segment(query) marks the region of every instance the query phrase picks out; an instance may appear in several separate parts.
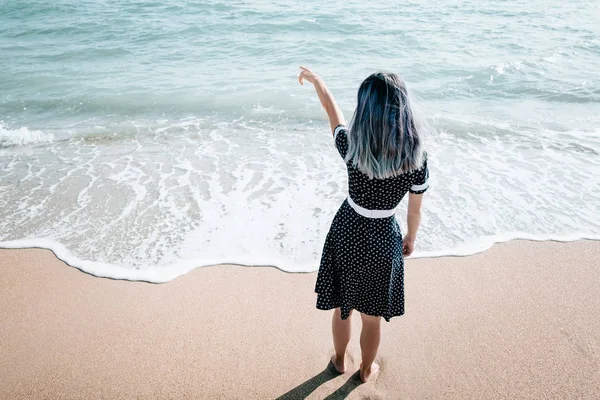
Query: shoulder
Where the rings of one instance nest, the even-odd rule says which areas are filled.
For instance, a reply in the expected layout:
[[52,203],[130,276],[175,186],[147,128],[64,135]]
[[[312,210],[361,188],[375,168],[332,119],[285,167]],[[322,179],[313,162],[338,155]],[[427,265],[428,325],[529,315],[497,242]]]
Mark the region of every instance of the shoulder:
[[341,124],[337,125],[333,132],[334,139],[337,139],[337,136],[341,133],[347,134],[347,128],[344,124]]
[[347,128],[344,124],[340,124],[333,130],[334,143],[341,157],[345,158],[348,151],[349,144],[347,134]]
[[420,156],[421,157],[417,158],[418,162],[417,167],[412,172],[417,174],[421,174],[427,171],[428,169],[428,155],[427,151],[423,151]]

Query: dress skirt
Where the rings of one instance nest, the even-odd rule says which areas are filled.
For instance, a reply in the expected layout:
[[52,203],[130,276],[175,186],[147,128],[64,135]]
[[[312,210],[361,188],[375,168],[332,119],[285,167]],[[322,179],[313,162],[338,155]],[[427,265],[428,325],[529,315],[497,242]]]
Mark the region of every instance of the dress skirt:
[[395,216],[384,218],[368,218],[356,213],[346,199],[337,212],[332,223],[325,242],[315,288],[317,295],[317,309],[326,310],[340,307],[342,319],[347,319],[352,309],[371,316],[381,316],[388,322],[392,317],[404,315],[404,263],[402,249],[402,233]]

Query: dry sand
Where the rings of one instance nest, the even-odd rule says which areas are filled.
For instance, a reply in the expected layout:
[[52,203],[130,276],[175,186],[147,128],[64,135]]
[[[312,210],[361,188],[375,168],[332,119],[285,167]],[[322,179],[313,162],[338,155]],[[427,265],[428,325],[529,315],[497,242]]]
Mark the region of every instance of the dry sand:
[[349,351],[349,373],[338,377],[326,369],[331,352],[330,313],[316,310],[313,289],[316,274],[287,274],[275,269],[228,266],[201,268],[168,283],[160,285],[95,278],[63,264],[47,250],[0,250],[0,399],[36,398],[122,399],[141,398],[322,399],[362,398],[383,399],[600,399],[600,241],[571,243],[514,242],[497,245],[485,253],[463,258],[408,260],[406,271],[406,315],[384,324],[384,336],[380,351],[381,372],[376,380],[360,386],[354,374],[361,359],[358,346],[359,318],[354,317],[354,334]]

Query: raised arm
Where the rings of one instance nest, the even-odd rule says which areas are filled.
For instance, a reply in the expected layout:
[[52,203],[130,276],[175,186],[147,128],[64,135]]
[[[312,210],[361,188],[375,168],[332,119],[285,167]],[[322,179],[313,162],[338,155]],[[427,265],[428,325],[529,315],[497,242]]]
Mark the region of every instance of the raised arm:
[[333,96],[322,79],[316,74],[307,68],[300,66],[301,70],[299,77],[300,84],[303,85],[303,81],[304,79],[313,84],[316,92],[320,101],[328,116],[332,132],[332,133],[337,126],[341,124],[345,124],[343,113],[337,104]]
[[403,240],[403,254],[406,256],[410,256],[414,251],[416,235],[420,225],[421,219],[421,209],[423,194],[417,194],[409,193],[409,198],[407,214],[407,223],[408,231]]

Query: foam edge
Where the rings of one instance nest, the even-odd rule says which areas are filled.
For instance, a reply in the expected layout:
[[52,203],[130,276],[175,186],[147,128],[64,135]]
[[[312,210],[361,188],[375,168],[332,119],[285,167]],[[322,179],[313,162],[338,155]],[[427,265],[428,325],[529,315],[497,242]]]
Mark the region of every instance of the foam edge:
[[[142,269],[128,268],[112,264],[81,259],[73,254],[63,245],[51,239],[26,239],[0,242],[0,249],[26,249],[37,248],[50,250],[60,260],[68,265],[93,276],[117,280],[135,281],[153,283],[166,283],[197,268],[218,265],[237,265],[251,267],[272,267],[288,273],[309,273],[317,271],[318,262],[301,265],[299,270],[286,270],[282,266],[290,263],[282,260],[272,260],[276,262],[266,262],[253,257],[248,257],[243,260],[229,259],[206,259],[184,260],[168,265],[151,267]],[[513,240],[569,242],[580,240],[589,240],[600,241],[600,234],[577,234],[561,236],[540,235],[516,233],[503,235],[494,235],[482,237],[468,243],[464,243],[448,250],[416,252],[409,259],[421,258],[464,257],[484,252],[495,244],[507,242]]]

